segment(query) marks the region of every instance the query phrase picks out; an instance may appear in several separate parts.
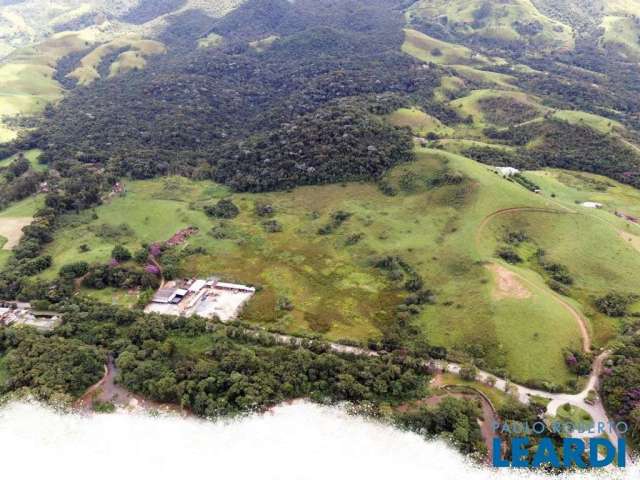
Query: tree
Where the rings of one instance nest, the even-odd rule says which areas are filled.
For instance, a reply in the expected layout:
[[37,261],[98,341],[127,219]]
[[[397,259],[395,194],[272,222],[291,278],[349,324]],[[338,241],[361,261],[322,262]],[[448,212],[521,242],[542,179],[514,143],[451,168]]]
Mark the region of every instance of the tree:
[[81,277],[88,272],[89,266],[86,261],[74,262],[76,263],[67,264],[62,267],[59,272],[60,277],[68,280]]
[[204,209],[206,213],[210,216],[217,218],[231,219],[237,217],[240,211],[238,207],[229,199],[222,199],[212,206],[206,206]]
[[132,254],[128,249],[121,245],[116,245],[112,251],[112,258],[120,262],[126,262],[132,258]]
[[615,292],[611,292],[606,295],[597,299],[595,303],[596,307],[600,312],[612,317],[621,317],[626,315],[627,309],[632,300],[631,296],[619,294]]

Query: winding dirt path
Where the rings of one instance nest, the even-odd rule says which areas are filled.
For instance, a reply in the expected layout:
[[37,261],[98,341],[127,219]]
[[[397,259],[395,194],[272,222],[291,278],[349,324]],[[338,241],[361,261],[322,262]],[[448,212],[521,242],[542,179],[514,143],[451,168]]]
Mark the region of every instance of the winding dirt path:
[[499,216],[515,213],[528,212],[548,213],[555,214],[571,214],[576,212],[565,207],[561,207],[564,209],[557,209],[541,207],[511,207],[497,210],[485,216],[477,228],[475,238],[476,247],[479,251],[480,241],[480,237],[484,229],[490,221]]
[[[551,295],[554,299],[562,308],[568,312],[575,321],[580,331],[582,342],[582,347],[585,352],[591,352],[592,339],[589,332],[587,319],[575,308],[558,294],[550,289],[544,288],[520,274],[508,269],[517,279],[531,288],[539,292]],[[558,214],[576,214],[576,212],[569,209],[562,210],[538,207],[515,207],[498,210],[486,216],[477,228],[475,238],[477,251],[480,252],[480,238],[483,231],[490,221],[500,216],[516,213],[527,212],[532,212]],[[489,264],[499,265],[496,261]]]

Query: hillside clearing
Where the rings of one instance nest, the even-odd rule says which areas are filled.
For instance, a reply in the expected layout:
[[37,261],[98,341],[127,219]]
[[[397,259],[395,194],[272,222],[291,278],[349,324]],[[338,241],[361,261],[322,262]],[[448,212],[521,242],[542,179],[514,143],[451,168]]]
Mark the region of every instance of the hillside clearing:
[[493,291],[493,298],[499,300],[506,298],[525,299],[531,297],[531,291],[511,272],[500,265],[496,264],[491,264],[486,266],[494,275],[496,280],[495,287]]
[[6,240],[1,249],[10,250],[18,244],[23,234],[22,229],[23,228],[31,223],[32,219],[31,217],[14,218],[4,218],[0,217],[0,237],[4,237]]
[[640,236],[632,234],[629,233],[621,230],[619,233],[622,239],[630,245],[639,252],[640,252]]

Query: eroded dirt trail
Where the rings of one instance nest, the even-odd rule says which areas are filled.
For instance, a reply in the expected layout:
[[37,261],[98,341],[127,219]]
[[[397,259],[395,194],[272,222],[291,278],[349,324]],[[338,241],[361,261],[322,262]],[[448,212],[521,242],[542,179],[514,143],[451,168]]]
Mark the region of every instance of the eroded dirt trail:
[[[561,296],[550,289],[541,287],[534,282],[519,274],[510,270],[496,262],[492,262],[486,267],[492,270],[499,273],[501,269],[510,272],[508,276],[512,279],[516,279],[521,283],[536,291],[550,295],[563,309],[569,313],[576,323],[580,331],[582,342],[582,347],[585,352],[592,352],[592,340],[589,331],[587,319],[574,307]],[[568,209],[566,210],[559,210],[546,208],[530,207],[515,207],[496,211],[486,216],[479,225],[476,231],[476,249],[480,253],[480,238],[484,229],[491,220],[502,215],[524,212],[537,212],[557,214],[567,214],[576,213]]]

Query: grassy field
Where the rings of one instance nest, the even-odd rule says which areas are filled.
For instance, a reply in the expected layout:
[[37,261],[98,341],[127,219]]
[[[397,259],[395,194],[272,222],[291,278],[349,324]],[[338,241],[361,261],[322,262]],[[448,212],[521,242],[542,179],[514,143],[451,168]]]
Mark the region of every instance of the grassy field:
[[483,55],[477,54],[466,47],[456,44],[446,42],[429,36],[421,32],[410,29],[405,29],[405,41],[402,48],[404,52],[423,61],[428,62],[445,65],[462,65],[485,66],[491,65],[494,63]]
[[614,46],[622,49],[625,53],[633,58],[637,58],[640,54],[640,45],[639,36],[640,30],[634,22],[632,17],[608,15],[603,18],[602,27],[604,32],[600,40],[603,46]]
[[[196,226],[200,232],[187,240],[190,246],[203,247],[206,253],[188,256],[181,263],[181,275],[219,276],[227,280],[255,284],[262,287],[245,311],[246,320],[294,333],[319,333],[332,340],[379,338],[406,293],[372,265],[372,260],[383,255],[398,255],[414,267],[437,298],[411,321],[431,344],[445,346],[461,355],[474,355],[489,369],[505,369],[512,378],[520,382],[537,379],[563,384],[573,378],[564,365],[563,348],[580,348],[580,334],[575,319],[546,285],[544,273],[531,257],[537,248],[545,249],[549,260],[566,264],[575,282],[566,301],[587,316],[596,345],[603,345],[617,334],[618,323],[593,311],[593,298],[613,289],[636,291],[640,290],[640,256],[632,237],[635,227],[614,215],[616,209],[632,215],[640,214],[640,192],[597,176],[552,170],[524,174],[542,186],[538,195],[500,176],[486,166],[451,152],[418,148],[416,161],[393,168],[384,179],[397,190],[397,196],[385,196],[374,184],[360,183],[308,187],[266,194],[234,194],[214,183],[171,178],[126,183],[127,193],[91,211],[65,217],[55,239],[45,252],[53,256],[53,267],[41,275],[53,279],[61,266],[72,261],[107,262],[114,244],[123,244],[134,250],[144,243],[166,240],[183,227]],[[495,258],[495,252],[509,231],[525,231],[529,239],[517,248],[526,262],[514,267]],[[201,207],[228,196],[241,210],[237,219],[223,221],[207,217]],[[108,303],[131,305],[136,301],[136,293],[107,290],[83,292]],[[261,203],[271,203],[282,231],[268,234],[254,210]],[[352,214],[348,220],[329,235],[319,235],[318,230],[339,210]],[[558,210],[561,214],[517,210],[505,216],[492,213],[516,207]],[[417,110],[400,111],[406,124],[426,120]],[[596,200],[606,205],[602,210],[587,209],[575,203]],[[291,311],[280,310],[277,304],[284,297],[295,306]],[[447,148],[464,148],[453,140]],[[84,243],[90,248],[86,253],[79,250]]]
[[568,404],[564,404],[557,409],[556,419],[561,422],[567,423],[571,423],[575,425],[582,425],[594,422],[589,413],[582,409],[578,407]]
[[264,51],[273,45],[273,43],[277,41],[280,37],[276,35],[272,35],[262,39],[251,42],[249,42],[249,46],[259,52]]
[[[201,232],[189,239],[189,245],[205,247],[207,253],[188,257],[181,266],[183,275],[218,275],[228,280],[258,284],[263,287],[246,309],[246,319],[292,332],[319,333],[331,339],[358,339],[379,338],[382,327],[406,294],[371,265],[371,260],[381,255],[399,255],[414,267],[437,296],[437,301],[414,318],[414,324],[430,342],[465,352],[473,345],[489,367],[504,367],[518,380],[537,378],[562,383],[570,378],[562,359],[562,349],[577,343],[578,334],[576,325],[546,292],[542,279],[532,279],[543,289],[526,299],[494,298],[495,278],[484,264],[493,254],[476,250],[476,233],[485,216],[498,209],[518,205],[546,206],[552,203],[499,176],[486,167],[461,156],[437,150],[418,150],[418,161],[392,169],[386,179],[400,191],[395,197],[384,196],[375,185],[358,183],[299,188],[292,191],[266,194],[230,194],[225,188],[209,183],[173,178],[127,183],[127,193],[94,211],[68,216],[46,253],[53,255],[54,266],[42,275],[52,279],[62,265],[72,261],[106,262],[115,243],[122,243],[135,250],[142,242],[163,241],[185,226],[196,225]],[[222,222],[206,217],[201,206],[229,195],[242,211],[235,220]],[[272,203],[283,230],[279,233],[266,233],[254,211],[256,203]],[[330,235],[318,235],[318,231],[338,209],[352,213],[350,219]],[[96,293],[106,302],[126,303],[134,300],[111,291]],[[446,173],[461,177],[460,183],[433,187],[431,182]],[[292,312],[279,311],[276,302],[284,296],[295,306]],[[104,224],[124,234],[104,237]],[[210,233],[213,227],[226,238],[216,239]],[[78,247],[86,243],[91,250],[82,254]],[[360,241],[351,245],[348,240],[357,236]]]
[[138,292],[130,292],[125,290],[108,287],[101,290],[90,289],[86,288],[81,289],[82,294],[101,302],[107,304],[117,305],[125,307],[133,307],[136,303],[138,296]]
[[[402,47],[402,51],[422,61],[449,66],[456,71],[456,77],[447,77],[443,81],[451,82],[451,78],[457,83],[468,81],[481,83],[509,90],[516,89],[513,84],[515,77],[505,74],[488,71],[481,69],[493,66],[505,65],[505,60],[497,57],[488,57],[474,52],[466,47],[436,39],[416,30],[405,29],[405,40]],[[454,90],[459,90],[460,84],[454,86]]]
[[572,124],[587,126],[602,133],[611,133],[617,130],[624,130],[623,125],[616,121],[597,115],[581,111],[560,110],[554,113],[553,117],[557,119],[566,121]]
[[[30,223],[30,219],[33,215],[43,204],[43,198],[39,196],[28,198],[20,202],[14,204],[8,208],[0,212],[0,267],[2,267],[11,254],[10,250],[4,249],[10,245],[9,240],[13,241],[10,243],[15,243],[16,239],[20,239],[22,225]],[[5,233],[3,228],[8,229]],[[5,236],[1,236],[4,231]]]
[[475,381],[468,381],[463,379],[457,375],[446,373],[448,374],[442,374],[441,381],[442,385],[450,385],[467,387],[471,387],[483,393],[488,397],[495,408],[499,409],[511,400],[511,396],[504,392],[481,382]]
[[[39,172],[43,172],[47,170],[47,165],[41,164],[38,160],[42,152],[38,149],[33,149],[24,152],[25,157],[29,162],[34,171]],[[17,154],[0,161],[0,167],[5,167],[9,165],[16,159],[18,155]]]
[[[472,116],[474,126],[480,130],[490,125],[499,126],[507,126],[505,120],[497,120],[493,117],[504,117],[501,115],[497,115],[494,107],[487,102],[494,101],[499,101],[507,107],[511,108],[515,111],[518,109],[528,112],[533,116],[545,113],[548,110],[540,104],[536,98],[521,92],[490,89],[473,90],[469,95],[454,100],[450,102],[450,106],[456,109],[464,116]],[[531,116],[525,116],[515,120],[515,123],[520,123],[531,120]]]
[[198,48],[208,48],[220,46],[224,42],[224,38],[222,36],[215,33],[212,33],[198,40]]
[[[541,196],[555,203],[557,207],[566,209],[568,213],[562,215],[538,212],[516,212],[496,218],[487,227],[486,234],[494,239],[484,238],[482,244],[487,254],[499,244],[506,231],[524,231],[530,239],[521,249],[523,257],[530,257],[537,248],[544,248],[548,260],[566,265],[574,279],[574,284],[571,288],[571,296],[579,301],[591,321],[596,344],[604,344],[615,336],[619,327],[616,321],[598,313],[592,306],[593,300],[611,291],[629,293],[637,291],[640,286],[640,227],[616,216],[615,211],[634,216],[640,214],[640,192],[627,185],[623,185],[601,176],[583,173],[554,170],[547,170],[539,172],[527,172],[526,176],[538,184],[542,188]],[[589,209],[580,204],[586,201],[603,203],[603,209]],[[529,268],[539,268],[535,259],[529,262]]]
[[71,72],[68,76],[77,80],[80,85],[88,85],[101,77],[98,69],[104,57],[112,53],[126,48],[127,50],[119,55],[110,67],[109,77],[112,77],[131,69],[142,68],[146,65],[146,57],[164,53],[165,49],[163,44],[157,41],[134,38],[124,36],[113,40],[97,47],[80,60],[80,66]]
[[417,136],[426,136],[430,131],[440,136],[447,136],[452,134],[453,130],[445,125],[436,118],[423,112],[417,108],[401,108],[396,111],[387,117],[388,122],[395,126],[402,127],[409,127]]
[[12,53],[0,67],[0,142],[12,140],[18,133],[14,128],[2,123],[2,116],[30,115],[41,112],[48,103],[54,103],[62,97],[63,90],[60,84],[53,78],[57,61],[66,55],[84,49],[95,41],[95,32],[88,29],[81,32],[65,32],[53,35],[42,43],[32,46],[19,49]]
[[[530,0],[512,0],[508,2],[490,3],[479,0],[421,0],[412,5],[408,12],[409,18],[414,17],[432,20],[443,16],[447,17],[449,25],[458,34],[468,36],[480,37],[489,40],[511,41],[527,44],[534,44],[541,49],[573,48],[572,28],[544,15],[538,11]],[[518,31],[515,22],[530,23],[534,22],[540,26],[541,31],[534,35],[527,35]]]

